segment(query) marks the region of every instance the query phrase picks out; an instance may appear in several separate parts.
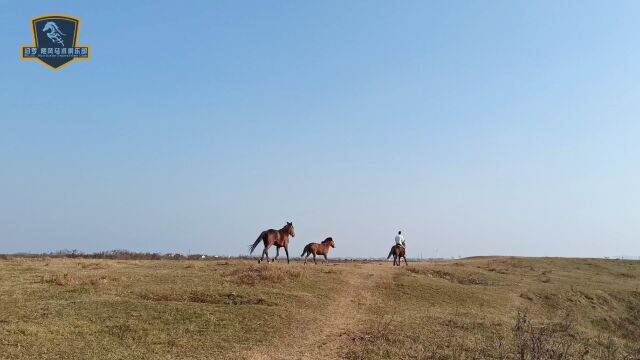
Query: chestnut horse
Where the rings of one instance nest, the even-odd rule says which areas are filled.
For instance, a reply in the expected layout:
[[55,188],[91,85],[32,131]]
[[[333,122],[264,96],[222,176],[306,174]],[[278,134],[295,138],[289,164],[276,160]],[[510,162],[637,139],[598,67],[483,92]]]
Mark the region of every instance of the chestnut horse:
[[394,260],[393,265],[394,266],[400,266],[401,264],[401,259],[404,258],[405,263],[408,267],[408,263],[405,254],[405,248],[399,245],[394,245],[391,249],[387,258],[388,259],[393,255]]
[[324,259],[322,262],[328,261],[327,256],[330,248],[335,248],[335,244],[334,240],[330,237],[328,237],[319,244],[317,243],[310,243],[305,246],[301,255],[302,258],[306,254],[304,265],[307,261],[307,258],[311,255],[313,255],[314,264],[317,264],[316,259],[316,255],[323,255]]
[[268,252],[269,248],[274,244],[276,247],[276,255],[273,261],[275,261],[279,254],[279,248],[284,247],[287,259],[287,263],[289,263],[288,245],[289,241],[289,236],[295,237],[295,230],[293,225],[291,222],[287,222],[283,228],[279,230],[270,229],[262,232],[253,244],[249,246],[251,255],[255,249],[262,240],[264,247],[261,258],[257,261],[260,263],[266,255],[267,263],[269,263]]

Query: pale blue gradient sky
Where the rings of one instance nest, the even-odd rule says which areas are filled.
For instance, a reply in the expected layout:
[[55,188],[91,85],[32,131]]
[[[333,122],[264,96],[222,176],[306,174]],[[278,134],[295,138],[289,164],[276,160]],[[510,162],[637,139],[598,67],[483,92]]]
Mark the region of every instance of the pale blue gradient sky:
[[[580,256],[640,255],[640,2],[553,1],[472,1],[206,1],[172,2],[6,1],[0,17],[0,252],[47,251],[65,248],[89,251],[122,248],[141,251],[172,251],[241,255],[261,231],[293,220],[298,234],[290,247],[297,256],[305,243],[333,236],[337,243],[333,256],[385,256],[397,230],[403,229],[412,256],[464,256],[490,254]],[[82,18],[80,43],[92,46],[92,58],[55,72],[36,62],[19,61],[19,46],[31,43],[30,18],[47,13],[65,13]]]

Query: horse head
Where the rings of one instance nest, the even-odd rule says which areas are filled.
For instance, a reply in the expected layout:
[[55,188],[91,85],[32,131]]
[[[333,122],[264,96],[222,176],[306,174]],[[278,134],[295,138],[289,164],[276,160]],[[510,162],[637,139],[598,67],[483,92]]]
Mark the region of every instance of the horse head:
[[331,236],[322,241],[323,244],[327,244],[333,248],[335,248],[335,243]]
[[42,31],[45,32],[49,31],[52,33],[58,33],[61,35],[65,36],[64,32],[63,34],[62,32],[56,23],[52,21],[50,21],[46,23]]
[[286,226],[284,227],[288,228],[288,234],[293,237],[295,237],[295,229],[293,224],[291,223],[293,222],[287,222]]
[[42,30],[42,31],[46,33],[47,37],[53,42],[62,46],[64,46],[64,40],[61,36],[66,36],[59,28],[57,24],[52,21],[48,21],[45,25]]

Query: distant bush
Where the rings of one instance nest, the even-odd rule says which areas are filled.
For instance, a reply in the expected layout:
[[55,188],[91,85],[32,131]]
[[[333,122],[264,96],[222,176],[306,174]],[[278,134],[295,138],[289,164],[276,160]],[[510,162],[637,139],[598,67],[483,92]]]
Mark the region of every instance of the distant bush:
[[[169,259],[174,259],[174,254],[167,254],[163,255],[158,253],[143,253],[133,252],[126,250],[113,250],[109,251],[105,251],[85,255],[84,258],[101,259],[124,260],[159,260],[164,258]],[[182,259],[184,257],[181,255]]]
[[[164,254],[147,252],[136,252],[120,249],[107,251],[103,251],[91,253],[84,253],[78,250],[72,250],[64,249],[53,252],[38,254],[23,253],[13,254],[13,256],[29,258],[71,258],[94,259],[125,260],[199,260],[212,258],[205,255],[199,254],[184,255],[179,253],[168,253]],[[9,258],[8,255],[0,254],[0,260]]]

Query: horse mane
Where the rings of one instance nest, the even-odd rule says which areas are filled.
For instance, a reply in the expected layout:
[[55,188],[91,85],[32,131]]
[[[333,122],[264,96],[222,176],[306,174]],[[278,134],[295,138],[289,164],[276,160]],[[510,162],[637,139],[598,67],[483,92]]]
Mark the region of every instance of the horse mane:
[[55,22],[50,21],[45,24],[45,28],[50,25],[53,29],[55,31],[59,33],[64,36],[66,36],[67,35],[63,33]]
[[282,228],[281,230],[288,230],[293,224],[289,222],[287,222]]
[[333,241],[332,237],[330,237],[326,238],[326,239],[322,241],[322,244],[325,244],[329,242]]

